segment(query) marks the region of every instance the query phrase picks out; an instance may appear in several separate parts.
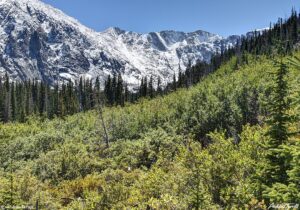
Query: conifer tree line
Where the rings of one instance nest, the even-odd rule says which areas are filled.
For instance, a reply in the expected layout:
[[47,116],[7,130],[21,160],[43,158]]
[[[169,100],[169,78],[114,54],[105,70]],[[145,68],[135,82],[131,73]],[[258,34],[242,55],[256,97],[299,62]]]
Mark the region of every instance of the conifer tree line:
[[101,88],[99,76],[94,80],[81,78],[75,82],[70,81],[52,86],[42,81],[34,80],[30,80],[23,82],[11,82],[7,74],[2,79],[0,76],[0,122],[4,122],[4,123],[17,121],[20,122],[25,122],[28,116],[35,115],[51,119],[55,117],[62,117],[80,112],[91,110],[96,108],[100,104],[107,106],[124,106],[126,102],[133,102],[137,100],[141,97],[149,96],[154,97],[155,95],[161,87],[154,88],[153,79],[151,78],[148,84],[146,77],[145,79],[145,83],[142,82],[140,90],[135,92],[129,91],[127,84],[123,80],[120,74],[115,74],[112,76],[108,76],[103,88]]
[[123,80],[121,74],[114,74],[106,79],[103,90],[101,90],[99,76],[95,80],[80,78],[78,82],[72,83],[71,81],[58,85],[51,86],[45,82],[36,80],[20,82],[10,82],[6,74],[4,78],[0,78],[0,121],[3,122],[17,121],[24,122],[29,115],[38,115],[48,118],[61,117],[79,112],[93,109],[98,105],[100,100],[105,106],[123,106],[127,102],[134,102],[141,98],[146,97],[153,98],[174,91],[178,88],[187,88],[201,81],[202,78],[218,69],[223,64],[230,60],[233,56],[237,56],[236,69],[240,66],[248,63],[247,58],[248,54],[273,56],[273,53],[276,49],[276,44],[279,40],[285,43],[284,53],[290,53],[295,45],[299,40],[300,17],[294,9],[290,17],[287,20],[279,19],[275,25],[270,25],[270,29],[262,32],[253,32],[252,36],[245,36],[240,39],[235,47],[227,49],[222,48],[222,51],[212,57],[210,63],[200,62],[193,66],[189,64],[185,71],[179,70],[178,75],[174,75],[173,81],[164,86],[162,85],[161,78],[145,77],[141,79],[140,85],[137,91],[129,91],[127,84]]
[[67,115],[71,115],[76,113],[93,109],[98,106],[100,102],[108,106],[119,105],[123,106],[128,101],[134,101],[136,98],[136,94],[130,93],[120,74],[112,77],[109,76],[105,84],[104,91],[100,87],[100,80],[98,76],[95,80],[81,78],[77,81],[75,83],[70,81],[54,85],[54,87],[44,82],[36,80],[21,82],[11,82],[7,74],[2,78],[0,78],[0,122],[8,122],[15,121],[24,122],[29,115],[37,115],[51,119],[55,117],[63,117]]

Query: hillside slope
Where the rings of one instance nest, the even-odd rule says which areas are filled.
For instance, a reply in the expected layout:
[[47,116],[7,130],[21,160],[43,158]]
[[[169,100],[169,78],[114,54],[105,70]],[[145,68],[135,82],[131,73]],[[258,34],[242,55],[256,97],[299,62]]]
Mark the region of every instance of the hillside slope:
[[[259,205],[264,206],[257,199],[258,188],[253,181],[259,167],[263,162],[265,135],[266,130],[265,121],[268,113],[267,106],[270,99],[270,89],[273,79],[270,72],[274,71],[273,62],[265,57],[255,59],[249,56],[249,65],[235,67],[235,57],[216,72],[208,76],[196,86],[188,90],[183,89],[164,97],[160,97],[153,100],[143,100],[138,103],[121,108],[117,107],[104,109],[104,117],[111,143],[110,148],[106,148],[103,141],[103,132],[97,111],[82,113],[62,119],[40,121],[34,118],[23,124],[8,124],[0,126],[0,205],[8,205],[11,201],[9,197],[11,182],[14,189],[13,204],[35,205],[37,199],[43,209],[77,209],[83,206],[87,209],[120,209],[124,208],[137,209],[191,209],[197,206],[203,209],[217,209],[221,207],[234,208],[249,208]],[[292,68],[289,74],[290,95],[299,93],[300,72]],[[299,128],[299,121],[289,126],[291,130]],[[296,106],[290,108],[290,113],[297,113]]]

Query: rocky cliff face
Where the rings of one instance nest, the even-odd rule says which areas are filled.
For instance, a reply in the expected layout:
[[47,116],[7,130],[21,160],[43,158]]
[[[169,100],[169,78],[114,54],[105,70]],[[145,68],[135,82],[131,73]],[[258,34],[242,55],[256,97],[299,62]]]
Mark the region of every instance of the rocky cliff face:
[[52,83],[69,79],[76,80],[81,76],[93,78],[99,75],[103,82],[109,74],[121,73],[125,81],[133,88],[137,86],[141,78],[145,76],[161,77],[164,83],[171,81],[174,74],[178,74],[179,68],[184,70],[190,61],[193,64],[199,61],[209,61],[213,54],[234,45],[239,37],[233,36],[226,38],[203,31],[188,33],[173,31],[166,31],[143,34],[125,31],[118,28],[110,28],[103,32],[96,32],[82,25],[77,21],[58,10],[38,0],[0,0],[0,74],[8,73],[11,79],[18,80],[34,79],[35,78]]

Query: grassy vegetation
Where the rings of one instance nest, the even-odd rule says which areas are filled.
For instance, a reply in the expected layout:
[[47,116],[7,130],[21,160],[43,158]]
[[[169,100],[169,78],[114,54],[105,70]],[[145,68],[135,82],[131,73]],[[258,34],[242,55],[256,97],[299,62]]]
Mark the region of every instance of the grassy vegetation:
[[[299,183],[299,161],[300,137],[294,134],[289,140],[289,145],[286,150],[290,167],[290,182],[266,192],[259,179],[265,163],[265,145],[268,140],[266,120],[269,116],[268,105],[272,98],[272,87],[274,79],[271,73],[275,71],[272,60],[265,57],[255,58],[249,55],[249,65],[237,66],[234,58],[216,72],[208,76],[195,87],[188,89],[182,89],[168,95],[151,100],[144,99],[135,104],[119,107],[105,108],[104,119],[109,132],[110,147],[106,148],[103,137],[103,131],[98,112],[91,111],[70,116],[64,119],[44,120],[33,117],[25,123],[0,124],[0,205],[35,205],[38,199],[40,209],[193,209],[217,209],[221,207],[228,209],[252,208],[256,207],[265,208],[263,198],[268,198],[270,202],[300,202]],[[299,97],[300,71],[290,67],[288,78],[290,100]],[[300,124],[297,117],[299,102],[294,102],[288,113],[295,120],[288,126],[292,134],[299,130]]]

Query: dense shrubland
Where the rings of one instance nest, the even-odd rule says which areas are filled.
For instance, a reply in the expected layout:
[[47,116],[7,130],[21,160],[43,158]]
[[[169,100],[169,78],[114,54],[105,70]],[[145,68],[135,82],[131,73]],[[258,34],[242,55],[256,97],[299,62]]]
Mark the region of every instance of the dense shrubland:
[[182,88],[166,96],[160,96],[152,100],[144,99],[135,104],[128,104],[123,107],[104,108],[103,115],[110,142],[109,147],[105,145],[103,127],[97,110],[84,112],[71,116],[49,120],[38,117],[31,117],[24,123],[9,123],[0,125],[0,205],[37,205],[42,209],[215,209],[224,208],[229,209],[256,208],[265,209],[269,203],[300,203],[299,181],[300,173],[299,98],[300,71],[296,67],[290,66],[285,79],[288,85],[285,101],[291,102],[285,113],[290,119],[285,122],[289,134],[286,142],[280,146],[280,154],[284,157],[286,169],[283,173],[287,175],[282,182],[266,183],[263,179],[268,173],[266,169],[268,165],[268,150],[272,137],[269,133],[272,127],[269,122],[273,118],[271,105],[276,95],[274,90],[275,76],[278,68],[274,66],[273,61],[265,56],[253,56],[246,54],[248,64],[237,65],[237,57],[233,58],[214,73],[207,76],[197,85],[189,89]]

